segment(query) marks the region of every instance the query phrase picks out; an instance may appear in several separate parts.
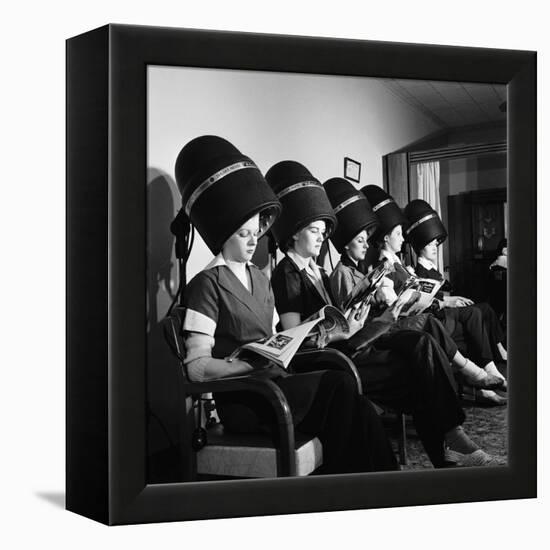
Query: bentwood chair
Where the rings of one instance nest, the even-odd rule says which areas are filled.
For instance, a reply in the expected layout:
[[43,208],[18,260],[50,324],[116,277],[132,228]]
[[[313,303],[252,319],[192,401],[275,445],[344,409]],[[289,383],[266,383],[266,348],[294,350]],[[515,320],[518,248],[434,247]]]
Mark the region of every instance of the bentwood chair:
[[[163,322],[166,341],[177,359],[180,419],[180,455],[183,480],[228,477],[276,477],[308,475],[322,464],[322,445],[318,438],[301,434],[294,429],[290,408],[282,391],[273,381],[245,375],[201,382],[194,382],[189,379],[184,361],[184,349],[182,333],[184,307],[175,307]],[[204,422],[205,408],[209,411],[213,408],[211,396],[205,398],[205,394],[235,391],[253,392],[265,398],[274,411],[277,422],[277,431],[274,437],[264,434],[237,434],[226,431],[222,425],[211,418]],[[356,380],[359,393],[361,389],[359,376],[352,362],[337,350],[308,350],[297,354],[293,362],[298,372],[328,368],[336,368],[348,371]]]

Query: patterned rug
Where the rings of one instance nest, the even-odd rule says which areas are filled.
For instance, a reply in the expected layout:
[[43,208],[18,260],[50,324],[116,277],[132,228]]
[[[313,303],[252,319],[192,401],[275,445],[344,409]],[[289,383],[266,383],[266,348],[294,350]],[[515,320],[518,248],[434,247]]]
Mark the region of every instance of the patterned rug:
[[[462,404],[466,417],[463,427],[468,436],[484,450],[498,459],[499,464],[506,465],[508,452],[507,406],[490,407],[474,405],[468,401]],[[407,417],[407,453],[408,465],[401,466],[403,470],[413,470],[433,468],[416,434],[411,418]],[[398,447],[398,430],[395,422],[391,428],[390,437],[397,453]]]

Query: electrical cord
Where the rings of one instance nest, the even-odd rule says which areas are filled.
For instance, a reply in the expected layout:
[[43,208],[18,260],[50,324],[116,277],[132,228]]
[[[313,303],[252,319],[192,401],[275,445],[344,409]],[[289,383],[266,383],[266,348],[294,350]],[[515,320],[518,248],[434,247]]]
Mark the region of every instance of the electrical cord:
[[175,295],[169,307],[166,316],[170,315],[179,298],[181,303],[183,303],[183,291],[186,285],[186,265],[194,243],[195,233],[194,227],[185,213],[183,208],[181,208],[170,226],[170,230],[176,236],[175,247],[175,252],[178,263],[179,284]]

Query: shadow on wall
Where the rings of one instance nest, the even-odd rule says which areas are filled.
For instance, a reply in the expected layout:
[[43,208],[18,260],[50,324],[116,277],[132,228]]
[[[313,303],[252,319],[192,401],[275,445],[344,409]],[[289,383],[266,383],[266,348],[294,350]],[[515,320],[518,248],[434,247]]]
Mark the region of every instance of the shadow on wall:
[[[179,195],[175,182],[166,174],[156,169],[148,169],[147,212],[147,258],[148,272],[147,276],[148,292],[148,322],[155,325],[159,320],[159,315],[164,316],[165,311],[159,311],[162,307],[162,299],[173,300],[175,292],[175,285],[172,281],[172,272],[174,265],[172,258],[174,242],[174,236],[170,230],[170,225],[176,214],[174,195]],[[174,276],[178,275],[174,271]]]
[[163,171],[152,168],[148,170],[147,205],[147,380],[148,414],[147,434],[148,450],[148,482],[168,482],[177,480],[178,411],[177,406],[177,363],[165,341],[161,322],[174,298],[177,287],[177,270],[173,258],[174,236],[170,231],[170,225],[179,207],[177,201],[180,195],[174,180]]

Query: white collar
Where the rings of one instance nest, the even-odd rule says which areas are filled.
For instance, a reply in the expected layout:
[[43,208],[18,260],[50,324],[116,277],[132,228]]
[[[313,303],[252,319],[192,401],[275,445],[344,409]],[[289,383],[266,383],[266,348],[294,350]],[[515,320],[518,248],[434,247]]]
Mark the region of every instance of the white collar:
[[[203,271],[214,268],[214,267],[223,266],[229,267],[224,257],[222,252],[221,252],[213,258],[203,269]],[[248,261],[246,263],[247,266],[254,265],[252,262]]]
[[420,255],[417,259],[418,263],[422,265],[425,268],[429,270],[432,269],[437,270],[437,266],[430,260],[421,256]]
[[319,271],[319,267],[312,258],[304,258],[294,251],[289,249],[286,253],[294,262],[298,267],[300,269],[308,269],[316,273]]
[[497,259],[490,264],[490,268],[494,266],[502,267],[503,268],[507,268],[507,255],[501,255],[496,258]]
[[348,260],[349,259],[352,263],[354,268],[357,268],[358,266],[358,261],[354,260],[348,253],[349,252],[345,251],[342,253],[345,254]]
[[402,264],[401,260],[399,258],[396,254],[385,249],[381,249],[380,252],[380,259],[385,258],[387,258],[390,262]]

